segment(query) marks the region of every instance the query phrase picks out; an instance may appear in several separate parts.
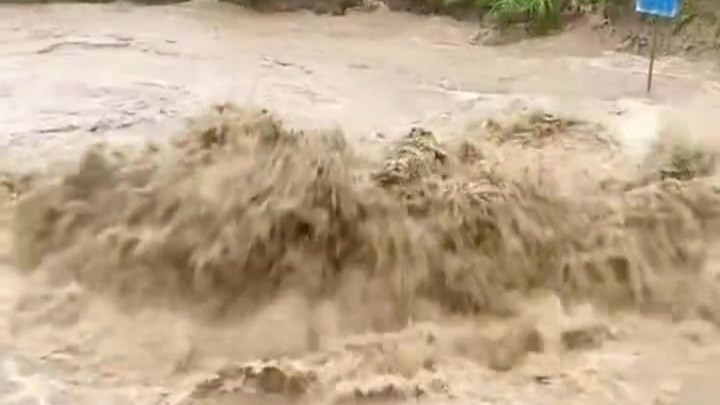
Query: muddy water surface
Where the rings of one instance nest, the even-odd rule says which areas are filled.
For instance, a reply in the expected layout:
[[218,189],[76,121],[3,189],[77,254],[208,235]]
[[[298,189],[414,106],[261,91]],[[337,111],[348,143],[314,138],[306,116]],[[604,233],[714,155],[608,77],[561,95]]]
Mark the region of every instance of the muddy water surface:
[[[340,125],[357,140],[372,138],[377,131],[393,135],[419,123],[446,133],[472,118],[510,107],[537,105],[595,118],[617,129],[627,143],[641,151],[654,135],[654,123],[666,110],[691,111],[701,127],[720,109],[720,98],[712,71],[674,59],[660,60],[652,98],[644,94],[646,60],[604,51],[591,33],[583,30],[503,48],[476,47],[466,43],[475,28],[443,19],[381,13],[332,18],[305,14],[257,15],[229,5],[200,2],[160,7],[138,7],[125,4],[17,6],[0,6],[0,171],[41,167],[50,161],[72,159],[88,145],[100,141],[135,144],[154,136],[159,139],[181,126],[184,119],[213,102],[233,101],[263,105],[283,114],[293,124],[317,126]],[[0,393],[8,404],[165,404],[183,396],[184,381],[167,378],[165,369],[190,356],[181,338],[182,322],[154,312],[137,319],[111,318],[107,307],[78,301],[70,290],[60,298],[41,294],[29,304],[28,315],[2,325],[3,352],[0,356]],[[472,375],[460,367],[449,377],[466,384],[464,402],[500,404],[558,404],[558,398],[573,398],[563,403],[634,404],[661,403],[667,390],[679,405],[701,405],[718,395],[708,378],[719,369],[716,333],[693,325],[671,333],[664,324],[643,320],[641,333],[607,346],[569,373],[564,364],[541,361],[529,365],[527,371],[507,377],[492,374]],[[43,331],[43,314],[87,305],[94,319],[73,329],[76,338],[105,357],[89,357],[81,345],[69,346],[55,320]],[[8,267],[0,280],[0,316],[10,312],[19,292],[30,287]],[[166,325],[159,337],[140,333],[142,325]],[[157,356],[133,356],[134,364],[123,363],[134,347]],[[6,234],[0,235],[1,256],[9,256]],[[96,365],[110,374],[87,377]],[[669,362],[683,366],[668,372],[664,365]],[[12,337],[19,334],[31,342],[13,342]],[[74,356],[93,359],[74,363]],[[128,340],[127,330],[139,331]],[[479,379],[488,383],[477,388]]]
[[91,142],[110,139],[117,142],[135,142],[149,127],[170,125],[213,102],[232,101],[265,105],[302,124],[323,125],[338,124],[361,137],[378,130],[393,131],[421,122],[448,122],[500,108],[515,101],[551,103],[612,116],[640,110],[657,103],[685,107],[692,104],[714,109],[716,87],[705,81],[696,68],[672,60],[660,61],[652,100],[644,100],[645,60],[604,52],[589,32],[580,31],[546,40],[533,41],[507,48],[472,47],[467,42],[475,27],[437,18],[424,18],[399,14],[358,14],[337,18],[303,14],[257,15],[229,5],[202,2],[158,7],[137,7],[122,3],[102,5],[0,6],[0,123],[4,129],[0,143],[5,153],[4,166],[37,165],[60,150],[64,156]]

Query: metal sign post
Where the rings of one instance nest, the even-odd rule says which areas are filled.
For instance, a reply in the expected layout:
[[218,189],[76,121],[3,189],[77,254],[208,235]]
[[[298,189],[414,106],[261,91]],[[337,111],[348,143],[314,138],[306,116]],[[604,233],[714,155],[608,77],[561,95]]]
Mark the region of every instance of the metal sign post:
[[651,93],[654,65],[657,49],[658,18],[667,18],[671,19],[677,17],[680,7],[681,0],[636,0],[636,11],[640,13],[648,15],[652,17],[652,32],[649,68],[648,70],[647,89],[647,94]]
[[648,71],[647,82],[647,86],[646,90],[649,95],[651,91],[653,75],[655,58],[656,58],[657,40],[658,22],[654,17],[651,21],[652,27],[652,31],[650,49],[650,59]]

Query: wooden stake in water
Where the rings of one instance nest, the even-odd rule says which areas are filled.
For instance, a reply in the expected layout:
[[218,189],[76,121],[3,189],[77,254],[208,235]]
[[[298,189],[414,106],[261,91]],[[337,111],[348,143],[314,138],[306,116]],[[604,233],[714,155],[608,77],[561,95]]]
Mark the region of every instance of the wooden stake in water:
[[648,72],[647,87],[647,93],[650,94],[652,86],[653,75],[655,58],[656,58],[657,39],[658,23],[654,17],[651,21],[652,27],[652,32],[651,43],[649,68]]

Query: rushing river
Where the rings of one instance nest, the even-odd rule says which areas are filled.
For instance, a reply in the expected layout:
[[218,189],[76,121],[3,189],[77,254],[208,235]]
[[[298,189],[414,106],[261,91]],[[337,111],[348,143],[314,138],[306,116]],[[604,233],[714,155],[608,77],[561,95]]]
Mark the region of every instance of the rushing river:
[[602,52],[603,47],[586,31],[508,47],[493,48],[472,46],[467,41],[476,27],[447,20],[391,13],[353,14],[343,17],[321,17],[303,13],[259,15],[228,4],[201,2],[149,7],[119,3],[103,5],[66,4],[16,6],[0,5],[0,146],[4,154],[0,171],[40,165],[49,158],[72,155],[84,146],[98,141],[135,142],[145,138],[149,128],[171,127],[211,103],[229,101],[264,105],[283,114],[287,119],[307,125],[340,125],[348,132],[363,137],[378,131],[396,132],[416,123],[444,126],[473,114],[483,114],[517,102],[555,104],[578,110],[613,116],[658,104],[714,106],[716,89],[697,73],[699,69],[674,60],[660,60],[652,102],[644,99],[645,59]]
[[[378,132],[392,136],[420,123],[443,134],[465,124],[468,118],[485,116],[507,108],[539,106],[588,117],[616,128],[628,145],[639,148],[640,154],[654,135],[656,120],[668,109],[692,113],[701,127],[720,110],[720,98],[713,70],[672,58],[658,60],[653,96],[645,95],[646,59],[609,52],[592,31],[581,27],[573,32],[505,47],[479,47],[467,43],[476,27],[447,19],[381,12],[334,17],[304,13],[259,15],[228,4],[201,1],[164,6],[136,6],[124,3],[102,4],[0,5],[0,172],[40,168],[49,162],[73,159],[88,145],[104,141],[120,144],[136,144],[170,135],[189,117],[213,103],[230,101],[264,106],[281,114],[290,124],[304,126],[340,126],[356,141],[375,138]],[[5,349],[0,356],[0,396],[3,404],[146,404],[171,403],[172,393],[151,384],[100,386],[94,381],[74,381],[43,368],[41,360],[14,350],[7,320],[0,322],[0,341]],[[25,282],[9,271],[0,271],[0,317],[4,319]],[[638,381],[654,381],[653,367],[676,342],[669,336],[646,362]],[[539,393],[526,383],[521,394],[539,404],[561,403],[551,388]],[[598,358],[596,363],[611,362],[619,370],[634,359],[633,345],[613,357]],[[7,237],[0,233],[0,259],[7,254]],[[114,341],[105,345],[117,354],[128,348]],[[651,323],[646,334],[654,338],[664,330]],[[499,392],[496,404],[524,403],[505,398]],[[38,331],[36,348],[47,338]],[[707,381],[698,390],[712,388]],[[697,375],[713,375],[696,369]],[[42,324],[41,318],[27,321]],[[706,405],[696,401],[685,405]]]

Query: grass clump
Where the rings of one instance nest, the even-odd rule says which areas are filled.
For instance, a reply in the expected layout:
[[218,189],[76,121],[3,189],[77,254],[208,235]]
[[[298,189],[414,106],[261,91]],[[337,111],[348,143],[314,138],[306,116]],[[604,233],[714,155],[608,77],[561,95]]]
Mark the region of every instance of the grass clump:
[[503,28],[513,24],[527,24],[531,31],[538,34],[559,27],[561,11],[563,7],[563,0],[445,0],[444,5],[449,8],[457,7],[477,10],[480,20],[487,19]]
[[502,24],[512,23],[519,20],[531,23],[534,28],[541,30],[556,28],[560,23],[560,15],[561,5],[558,0],[493,0],[490,5],[490,16]]

